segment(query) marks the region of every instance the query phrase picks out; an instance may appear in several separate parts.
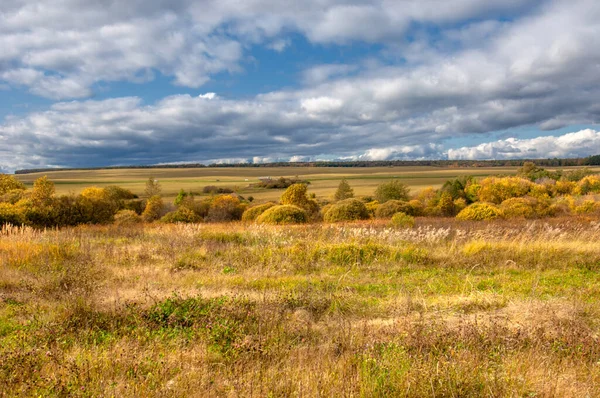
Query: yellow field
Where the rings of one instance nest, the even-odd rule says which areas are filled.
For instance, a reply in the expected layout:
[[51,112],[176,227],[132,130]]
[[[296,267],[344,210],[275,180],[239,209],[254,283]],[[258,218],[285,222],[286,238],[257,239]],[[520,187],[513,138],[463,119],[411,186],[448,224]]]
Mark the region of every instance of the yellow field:
[[315,167],[249,168],[133,169],[60,171],[18,175],[19,179],[30,186],[36,178],[46,175],[55,182],[58,194],[78,193],[85,187],[94,186],[119,185],[137,194],[143,194],[146,180],[151,176],[159,180],[163,189],[163,196],[167,198],[174,197],[180,189],[196,192],[200,192],[204,186],[213,185],[228,187],[245,196],[251,195],[259,201],[276,200],[281,194],[281,190],[271,190],[250,188],[249,184],[259,182],[258,178],[263,176],[278,177],[297,177],[311,181],[309,191],[316,194],[319,199],[327,199],[333,194],[342,177],[348,179],[357,196],[371,195],[377,186],[385,180],[397,178],[409,186],[414,193],[428,186],[439,187],[447,180],[462,175],[484,176],[516,173],[517,167],[473,168],[445,168],[425,166],[406,167],[371,167],[367,168]]

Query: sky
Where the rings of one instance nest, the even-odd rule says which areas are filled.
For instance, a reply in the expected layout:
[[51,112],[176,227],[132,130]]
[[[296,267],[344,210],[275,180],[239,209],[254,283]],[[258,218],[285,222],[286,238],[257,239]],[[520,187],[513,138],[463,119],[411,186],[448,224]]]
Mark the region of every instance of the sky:
[[496,159],[578,157],[600,154],[600,3],[596,0],[306,0],[299,2],[272,0],[1,0],[0,5],[0,171],[46,167],[87,167],[195,162],[212,163],[328,160],[453,159]]

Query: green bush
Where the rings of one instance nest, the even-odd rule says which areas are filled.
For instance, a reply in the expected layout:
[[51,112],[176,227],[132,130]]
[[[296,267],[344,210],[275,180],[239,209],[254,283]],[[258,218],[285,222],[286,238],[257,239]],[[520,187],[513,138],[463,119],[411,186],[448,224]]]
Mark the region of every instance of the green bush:
[[308,216],[305,210],[297,206],[289,205],[280,205],[269,208],[255,220],[259,223],[275,224],[279,225],[286,224],[291,224],[306,223],[308,220]]
[[399,213],[394,214],[391,220],[392,225],[396,227],[406,228],[410,228],[414,227],[415,223],[415,221],[414,217],[402,212],[397,212]]
[[242,217],[242,221],[254,221],[262,214],[267,210],[272,207],[276,205],[274,204],[276,203],[270,202],[258,205],[249,208],[243,213]]
[[369,213],[367,208],[363,202],[357,199],[351,199],[353,198],[343,200],[332,205],[324,215],[324,220],[327,222],[335,222],[344,221],[363,220],[369,218]]
[[397,180],[393,180],[386,183],[380,184],[377,188],[374,195],[376,200],[383,204],[384,203],[390,200],[397,200],[408,201],[409,195],[410,190],[406,184],[404,184]]
[[176,210],[168,213],[161,218],[161,222],[168,223],[196,223],[202,220],[194,211],[186,207],[181,207]]
[[486,220],[491,220],[503,217],[502,210],[492,204],[479,202],[471,205],[462,210],[456,217],[459,220],[473,220],[477,221]]

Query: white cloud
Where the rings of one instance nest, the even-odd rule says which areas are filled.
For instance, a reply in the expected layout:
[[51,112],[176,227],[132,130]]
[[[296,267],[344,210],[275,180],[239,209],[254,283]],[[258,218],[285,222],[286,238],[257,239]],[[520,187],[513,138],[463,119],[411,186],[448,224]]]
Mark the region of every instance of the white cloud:
[[524,139],[510,138],[493,142],[485,143],[474,146],[448,150],[448,159],[511,159],[534,158],[555,158],[584,157],[597,154],[600,154],[600,131],[596,131],[591,129],[586,129],[577,132],[569,133],[559,136],[543,136],[530,139]]
[[199,98],[207,99],[211,100],[215,98],[216,98],[216,93],[212,92],[208,92],[208,93],[198,95]]
[[[457,0],[441,3],[437,0],[373,1],[308,0],[303,2],[283,2],[272,0],[210,0],[199,2],[191,0],[142,0],[120,1],[65,0],[11,1],[5,0],[0,3],[0,71],[8,84],[26,84],[36,94],[53,98],[70,98],[90,95],[90,89],[96,82],[127,81],[137,82],[152,79],[156,71],[171,77],[178,86],[201,87],[216,73],[240,71],[245,49],[259,43],[280,52],[290,45],[289,33],[299,33],[315,43],[348,43],[354,40],[372,42],[394,43],[400,41],[412,22],[446,24],[467,20],[514,13],[540,2],[536,0]],[[17,76],[23,70],[32,70],[47,77],[40,81],[44,87],[37,88],[40,78],[25,81]]]
[[[149,163],[186,160],[254,158],[289,159],[295,156],[351,157],[369,159],[444,157],[439,145],[449,138],[526,126],[549,129],[578,124],[592,124],[600,121],[600,10],[592,0],[547,1],[529,13],[506,22],[489,22],[486,15],[540,2],[459,0],[443,3],[428,1],[334,3],[329,1],[301,4],[256,0],[240,3],[226,0],[199,5],[185,0],[170,2],[114,2],[110,12],[81,1],[40,2],[38,7],[0,4],[0,79],[53,98],[86,96],[95,81],[127,80],[146,81],[157,71],[173,77],[178,85],[199,86],[217,72],[237,70],[246,49],[257,43],[274,43],[290,31],[301,32],[316,43],[381,40],[387,60],[311,66],[301,75],[304,85],[296,89],[277,90],[242,99],[226,99],[209,92],[198,96],[176,95],[145,105],[140,98],[117,98],[100,101],[76,101],[57,103],[48,110],[8,119],[0,127],[0,162],[5,168],[39,164],[63,164],[67,165]],[[456,156],[494,156],[549,151],[543,158],[559,150],[539,143],[528,148],[517,139],[499,144],[456,150]],[[423,31],[406,43],[402,38],[406,20],[434,23],[441,28],[433,38]],[[362,19],[379,23],[368,32],[350,22]],[[346,16],[330,26],[321,26],[336,13]],[[466,22],[457,27],[455,22],[480,18],[484,21]],[[77,11],[78,19],[65,18]]]

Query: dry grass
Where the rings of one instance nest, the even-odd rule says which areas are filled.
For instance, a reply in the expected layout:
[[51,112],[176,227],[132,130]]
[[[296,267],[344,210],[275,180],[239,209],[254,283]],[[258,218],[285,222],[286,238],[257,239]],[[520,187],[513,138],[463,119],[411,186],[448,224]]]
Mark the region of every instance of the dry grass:
[[27,228],[5,228],[0,231],[0,396],[336,396],[477,397],[482,396],[591,397],[600,395],[600,245],[600,221],[591,219],[553,219],[546,222],[506,221],[479,223],[420,218],[413,229],[396,229],[381,221],[285,227],[229,224],[102,226],[40,231]]

